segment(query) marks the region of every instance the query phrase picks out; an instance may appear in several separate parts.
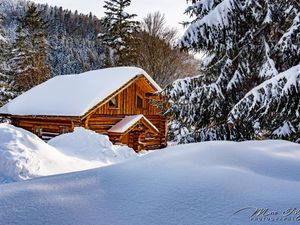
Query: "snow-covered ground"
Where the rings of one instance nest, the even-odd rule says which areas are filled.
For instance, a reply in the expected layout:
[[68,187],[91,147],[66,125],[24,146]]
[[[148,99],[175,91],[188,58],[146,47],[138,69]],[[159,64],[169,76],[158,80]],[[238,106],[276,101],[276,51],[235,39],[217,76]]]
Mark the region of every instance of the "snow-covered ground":
[[83,170],[105,166],[121,162],[138,156],[133,150],[127,147],[115,146],[109,141],[107,136],[101,135],[83,128],[75,128],[74,133],[66,134],[57,137],[51,140],[48,144],[33,134],[23,129],[15,127],[4,123],[0,125],[0,183],[4,183],[24,180],[40,176],[44,176]]
[[[210,142],[170,147],[144,156],[138,159],[107,167],[61,175],[39,178],[23,182],[0,185],[0,221],[4,224],[23,224],[37,225],[41,224],[80,225],[110,224],[119,225],[153,225],[190,225],[198,224],[203,225],[296,224],[300,223],[291,220],[300,219],[300,182],[300,145],[284,141],[250,141],[241,143],[225,142]],[[271,215],[267,216],[260,211],[255,215],[255,208],[267,208],[267,212],[276,211],[278,215]],[[266,219],[262,222],[251,221],[251,214],[253,219]]]

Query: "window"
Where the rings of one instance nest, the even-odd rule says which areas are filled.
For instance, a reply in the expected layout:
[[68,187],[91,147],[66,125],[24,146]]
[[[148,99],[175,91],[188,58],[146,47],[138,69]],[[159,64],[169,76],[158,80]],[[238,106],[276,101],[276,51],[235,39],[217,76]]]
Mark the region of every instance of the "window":
[[137,108],[143,108],[143,99],[139,96],[137,94],[136,101]]
[[118,97],[116,96],[112,98],[109,100],[109,108],[118,108]]
[[34,132],[38,137],[42,137],[43,131],[43,129],[39,127],[34,127]]
[[69,132],[69,127],[65,126],[61,126],[60,129],[60,134],[64,134]]

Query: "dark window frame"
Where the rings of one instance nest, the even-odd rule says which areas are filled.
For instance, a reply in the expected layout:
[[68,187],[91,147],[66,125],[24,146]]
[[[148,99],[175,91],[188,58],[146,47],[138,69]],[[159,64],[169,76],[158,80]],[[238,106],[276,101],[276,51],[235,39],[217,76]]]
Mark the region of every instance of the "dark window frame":
[[140,109],[143,109],[144,107],[144,100],[140,95],[136,95],[136,107]]
[[[113,97],[109,100],[108,105],[108,107],[111,109],[118,109],[119,107],[119,96],[118,95]],[[114,100],[117,102],[113,103],[113,101]]]

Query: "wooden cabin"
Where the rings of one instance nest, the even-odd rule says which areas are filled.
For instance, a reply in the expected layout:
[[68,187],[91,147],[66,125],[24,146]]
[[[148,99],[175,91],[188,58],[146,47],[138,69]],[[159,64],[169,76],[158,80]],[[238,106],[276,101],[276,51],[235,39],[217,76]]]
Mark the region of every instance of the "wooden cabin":
[[73,131],[75,127],[84,127],[99,133],[107,135],[114,144],[125,144],[137,151],[164,148],[167,144],[167,137],[166,118],[161,115],[159,109],[150,103],[150,99],[158,97],[154,94],[161,89],[146,72],[141,69],[133,67],[118,67],[86,72],[78,75],[65,75],[55,77],[29,90],[0,108],[0,116],[10,119],[13,125],[23,128],[36,134],[45,140],[48,140],[58,135]]

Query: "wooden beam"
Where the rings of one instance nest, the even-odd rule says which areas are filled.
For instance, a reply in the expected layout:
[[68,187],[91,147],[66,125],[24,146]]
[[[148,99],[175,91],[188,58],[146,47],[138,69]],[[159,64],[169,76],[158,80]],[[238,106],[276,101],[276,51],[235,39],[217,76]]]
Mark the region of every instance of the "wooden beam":
[[85,123],[85,128],[88,129],[89,129],[89,122],[91,115],[90,115],[86,118]]
[[[6,114],[5,113],[5,118],[12,119],[25,119],[42,120],[49,120],[66,121],[72,120],[74,121],[78,121],[78,123],[81,119],[80,117],[76,116],[38,116],[32,115],[28,116],[12,115]],[[3,116],[4,114],[0,114],[0,116]]]

